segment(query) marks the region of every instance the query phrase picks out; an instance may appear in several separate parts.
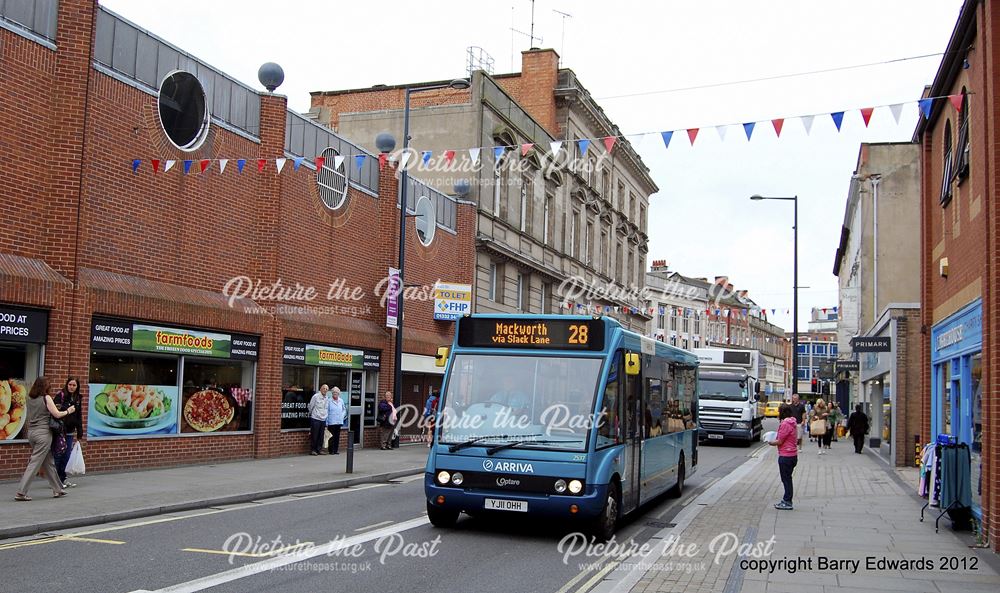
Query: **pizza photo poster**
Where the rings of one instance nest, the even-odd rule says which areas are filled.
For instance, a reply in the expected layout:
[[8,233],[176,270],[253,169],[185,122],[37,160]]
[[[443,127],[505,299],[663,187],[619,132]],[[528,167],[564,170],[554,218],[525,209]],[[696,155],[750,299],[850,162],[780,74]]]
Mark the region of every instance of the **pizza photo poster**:
[[218,389],[206,388],[185,395],[182,401],[180,419],[180,433],[199,433],[249,431],[251,414],[243,409],[248,407],[248,401],[243,405],[231,394],[227,394]]

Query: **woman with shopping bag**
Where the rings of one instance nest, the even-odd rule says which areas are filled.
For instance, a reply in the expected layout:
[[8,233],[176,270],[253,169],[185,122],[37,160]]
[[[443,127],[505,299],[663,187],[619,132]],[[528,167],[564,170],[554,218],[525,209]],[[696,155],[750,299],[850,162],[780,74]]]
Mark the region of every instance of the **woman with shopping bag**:
[[67,495],[58,478],[52,454],[53,431],[62,424],[54,421],[64,418],[76,410],[72,405],[67,411],[60,411],[54,404],[51,392],[54,387],[46,377],[40,376],[35,381],[28,393],[26,421],[28,429],[28,439],[31,446],[31,456],[20,482],[14,501],[32,501],[28,494],[29,485],[41,468],[50,485],[55,499]]
[[67,411],[70,407],[74,407],[74,412],[62,418],[63,428],[61,437],[65,440],[65,447],[61,447],[60,451],[54,451],[54,458],[58,475],[64,488],[76,487],[78,485],[68,481],[66,468],[71,455],[79,446],[83,439],[83,433],[81,415],[81,399],[79,381],[76,377],[71,376],[66,381],[63,388],[59,391],[53,399],[56,406],[60,411]]
[[823,455],[824,443],[824,437],[828,431],[828,424],[829,411],[828,407],[824,400],[821,398],[817,400],[810,416],[809,432],[811,436],[816,438],[818,445],[819,455]]

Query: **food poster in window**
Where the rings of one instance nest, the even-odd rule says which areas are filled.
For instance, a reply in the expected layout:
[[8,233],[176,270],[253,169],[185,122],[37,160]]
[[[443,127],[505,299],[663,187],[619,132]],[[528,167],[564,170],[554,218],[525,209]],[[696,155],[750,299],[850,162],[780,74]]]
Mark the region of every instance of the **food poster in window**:
[[26,434],[22,434],[26,419],[26,405],[28,388],[23,378],[0,379],[0,441],[20,439],[26,438]]
[[90,383],[87,431],[89,436],[132,436],[177,433],[179,409],[178,390],[177,385],[146,385],[142,384]]
[[180,418],[180,433],[200,433],[250,431],[251,427],[253,396],[252,391],[253,366],[251,362],[229,361],[222,363],[186,358],[184,364],[184,385],[182,389],[182,406]]

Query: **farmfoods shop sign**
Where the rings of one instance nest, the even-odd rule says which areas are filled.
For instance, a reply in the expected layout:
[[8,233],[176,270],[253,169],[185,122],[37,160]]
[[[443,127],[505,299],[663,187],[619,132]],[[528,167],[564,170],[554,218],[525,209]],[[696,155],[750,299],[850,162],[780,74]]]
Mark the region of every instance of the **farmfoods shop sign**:
[[216,358],[254,360],[258,358],[259,337],[253,336],[228,334],[184,328],[157,326],[112,319],[95,319],[92,328],[92,348],[100,350],[123,350],[191,355]]
[[284,341],[283,361],[287,364],[303,364],[311,366],[316,366],[361,369],[377,369],[380,363],[378,353],[311,344],[293,341]]

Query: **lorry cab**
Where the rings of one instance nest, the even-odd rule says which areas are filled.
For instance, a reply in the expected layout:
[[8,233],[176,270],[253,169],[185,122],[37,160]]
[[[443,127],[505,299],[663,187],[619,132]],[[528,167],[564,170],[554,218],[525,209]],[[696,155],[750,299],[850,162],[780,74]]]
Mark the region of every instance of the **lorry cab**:
[[701,363],[698,383],[699,441],[738,441],[748,444],[760,440],[763,430],[762,424],[763,414],[758,405],[760,386],[757,376],[757,352],[749,350],[707,349],[697,349],[693,352],[698,356]]

